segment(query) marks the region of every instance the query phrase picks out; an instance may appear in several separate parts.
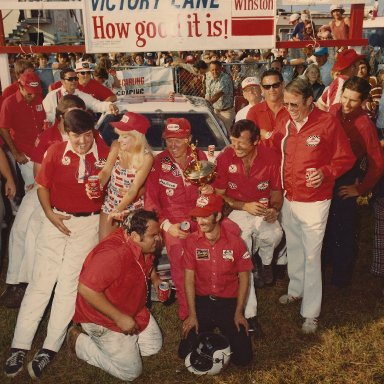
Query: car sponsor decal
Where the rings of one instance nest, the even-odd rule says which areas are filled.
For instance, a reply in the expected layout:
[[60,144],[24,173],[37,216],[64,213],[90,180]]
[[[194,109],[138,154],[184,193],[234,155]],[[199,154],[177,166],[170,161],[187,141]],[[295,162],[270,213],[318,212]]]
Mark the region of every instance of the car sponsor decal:
[[209,249],[196,249],[196,260],[209,260],[210,258],[210,256]]
[[177,184],[163,179],[159,179],[159,184],[165,186],[163,187],[175,189],[177,188]]

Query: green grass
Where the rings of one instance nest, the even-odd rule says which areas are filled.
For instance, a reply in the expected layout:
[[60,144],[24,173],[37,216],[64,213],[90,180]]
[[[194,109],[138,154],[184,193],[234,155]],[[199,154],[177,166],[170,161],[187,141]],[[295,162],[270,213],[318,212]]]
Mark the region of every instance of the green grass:
[[[246,369],[237,368],[231,365],[222,374],[212,377],[198,377],[188,372],[176,354],[179,338],[179,323],[176,312],[176,305],[166,307],[159,303],[154,304],[152,310],[164,333],[164,347],[158,355],[144,359],[144,374],[134,383],[143,384],[202,383],[227,384],[384,384],[384,299],[379,295],[381,282],[370,274],[372,219],[368,208],[361,208],[360,215],[359,255],[354,275],[352,286],[346,290],[335,290],[325,283],[323,294],[323,303],[318,332],[314,335],[302,335],[301,330],[302,319],[299,314],[299,303],[284,307],[278,303],[278,298],[285,290],[274,287],[258,290],[259,310],[259,320],[266,335],[265,340],[254,342],[254,357],[252,365]],[[68,353],[65,345],[39,381],[43,384],[109,384],[121,382],[102,371],[83,362]],[[8,354],[18,311],[1,308],[0,319],[1,332],[0,337],[0,357],[2,365]],[[41,346],[45,335],[47,318],[45,317],[38,331],[29,358]],[[22,384],[31,382],[26,369],[13,380],[9,380],[0,374],[0,383],[9,383]],[[5,264],[1,276],[1,289],[5,284]]]

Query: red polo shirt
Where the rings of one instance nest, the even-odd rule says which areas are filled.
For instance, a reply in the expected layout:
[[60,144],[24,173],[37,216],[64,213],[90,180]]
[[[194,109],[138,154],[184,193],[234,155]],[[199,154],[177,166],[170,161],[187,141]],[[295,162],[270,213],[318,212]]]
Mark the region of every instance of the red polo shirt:
[[257,149],[257,155],[252,164],[249,175],[246,174],[243,162],[240,158],[236,156],[235,152],[231,146],[226,147],[217,158],[217,176],[213,187],[220,189],[225,189],[227,196],[236,200],[246,202],[257,201],[262,198],[270,198],[270,191],[282,190],[280,175],[280,159],[277,153],[273,150],[258,144]]
[[44,156],[48,148],[54,143],[63,141],[62,136],[57,126],[57,121],[55,124],[46,130],[41,133],[36,140],[34,149],[31,155],[31,161],[32,161],[38,164],[42,163]]
[[[150,313],[146,307],[147,291],[148,287],[147,283],[153,266],[153,256],[149,255],[145,258],[139,246],[131,238],[125,239],[123,228],[112,233],[94,248],[87,257],[83,265],[79,280],[83,284],[94,291],[103,293],[109,301],[123,313],[134,318],[139,327],[140,331],[144,330],[149,321]],[[74,317],[74,322],[97,324],[117,332],[122,332],[112,320],[95,309],[78,293],[76,303],[76,309]]]
[[33,151],[36,139],[39,133],[43,131],[43,126],[46,115],[42,104],[42,100],[41,96],[36,96],[31,103],[27,103],[18,89],[15,93],[8,97],[3,101],[0,113],[0,127],[9,130],[11,136],[18,151],[25,153],[29,157]]
[[241,238],[239,227],[229,219],[227,219],[221,223],[220,233],[220,237],[213,245],[207,240],[202,232],[195,232],[187,237],[184,258],[185,268],[195,272],[195,294],[201,296],[213,295],[224,298],[236,298],[238,294],[238,272],[251,271],[253,267],[250,255],[244,242]]
[[[62,211],[70,213],[81,212],[94,212],[100,210],[102,201],[101,199],[89,199],[86,193],[84,180],[78,180],[80,156],[70,150],[65,153],[67,142],[61,142],[52,145],[48,150],[46,155],[42,162],[41,167],[36,177],[36,183],[50,190],[50,195],[51,205]],[[94,163],[100,158],[106,158],[110,150],[97,134],[96,142],[97,156],[90,150],[81,161],[85,161],[85,169],[88,175],[94,175],[98,173]]]

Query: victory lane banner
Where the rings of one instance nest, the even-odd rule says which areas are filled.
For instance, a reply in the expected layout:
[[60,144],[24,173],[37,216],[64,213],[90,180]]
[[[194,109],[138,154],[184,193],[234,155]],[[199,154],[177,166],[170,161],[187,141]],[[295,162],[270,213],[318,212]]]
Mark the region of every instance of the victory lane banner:
[[220,49],[236,48],[241,49],[256,47],[261,48],[272,48],[275,44],[275,26],[276,0],[85,0],[83,14],[84,19],[86,51],[92,53],[116,52],[174,51],[187,50]]

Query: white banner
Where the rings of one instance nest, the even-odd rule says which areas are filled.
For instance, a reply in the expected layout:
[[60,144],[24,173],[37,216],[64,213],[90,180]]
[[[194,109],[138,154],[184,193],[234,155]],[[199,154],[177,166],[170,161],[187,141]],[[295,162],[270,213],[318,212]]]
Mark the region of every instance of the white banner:
[[283,0],[281,1],[282,5],[299,5],[299,4],[311,6],[316,5],[320,5],[345,4],[365,4],[365,2],[361,0],[339,0],[335,1],[327,0]]
[[127,69],[120,71],[116,71],[116,75],[121,85],[121,89],[115,91],[116,96],[142,94],[167,94],[172,91],[174,91],[173,72],[172,68],[156,67],[147,67],[143,66],[141,67]]
[[276,0],[135,0],[85,0],[84,5],[84,19],[86,51],[91,53],[114,52],[176,51],[212,49],[247,48],[270,48],[275,46],[275,28]]

